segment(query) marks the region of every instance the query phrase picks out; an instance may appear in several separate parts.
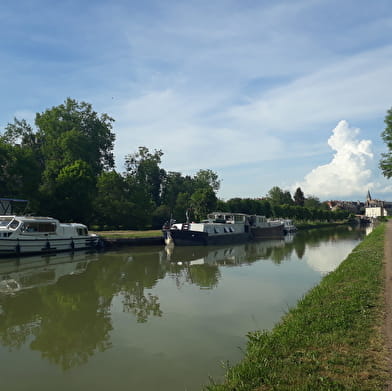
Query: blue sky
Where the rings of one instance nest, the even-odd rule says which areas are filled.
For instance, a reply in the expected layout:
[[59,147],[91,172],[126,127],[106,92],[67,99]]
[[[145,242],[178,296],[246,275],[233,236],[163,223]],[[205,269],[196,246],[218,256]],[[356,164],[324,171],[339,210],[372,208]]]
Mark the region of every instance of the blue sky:
[[316,196],[323,200],[331,199],[364,200],[369,188],[374,198],[392,200],[392,183],[385,179],[378,168],[380,155],[386,148],[380,137],[386,112],[392,105],[392,3],[388,0],[367,1],[363,0],[319,0],[257,1],[249,0],[151,1],[99,0],[95,1],[3,0],[0,4],[0,132],[15,117],[34,123],[35,113],[60,104],[68,97],[91,103],[97,112],[110,114],[115,120],[117,170],[122,172],[125,155],[135,152],[141,146],[164,151],[162,166],[165,170],[193,174],[200,169],[213,169],[222,181],[219,196],[224,199],[235,197],[263,197],[274,185],[293,192],[299,185],[306,195]]

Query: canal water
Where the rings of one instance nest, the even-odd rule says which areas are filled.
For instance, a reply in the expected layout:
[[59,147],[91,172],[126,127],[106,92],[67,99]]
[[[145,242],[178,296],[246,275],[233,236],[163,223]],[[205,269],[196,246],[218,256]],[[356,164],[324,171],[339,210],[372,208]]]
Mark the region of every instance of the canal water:
[[0,372],[1,390],[13,391],[126,390],[154,391],[199,390],[209,382],[209,376],[219,381],[223,377],[225,363],[234,364],[242,358],[247,332],[262,329],[271,329],[296,302],[326,274],[335,269],[366,234],[364,230],[347,227],[338,228],[303,231],[282,240],[268,240],[240,245],[220,247],[131,247],[100,253],[74,253],[0,260]]

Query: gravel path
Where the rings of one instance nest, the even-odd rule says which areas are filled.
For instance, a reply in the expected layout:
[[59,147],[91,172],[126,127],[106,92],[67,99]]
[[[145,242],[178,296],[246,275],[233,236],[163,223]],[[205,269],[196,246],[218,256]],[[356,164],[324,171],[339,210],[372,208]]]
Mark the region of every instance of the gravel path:
[[[385,328],[387,348],[389,352],[389,357],[392,357],[392,221],[390,220],[387,224],[386,232],[385,245],[385,300],[386,304],[385,323]],[[392,360],[390,360],[389,365],[390,379],[392,379]],[[392,391],[392,380],[390,380],[388,384],[387,391]]]

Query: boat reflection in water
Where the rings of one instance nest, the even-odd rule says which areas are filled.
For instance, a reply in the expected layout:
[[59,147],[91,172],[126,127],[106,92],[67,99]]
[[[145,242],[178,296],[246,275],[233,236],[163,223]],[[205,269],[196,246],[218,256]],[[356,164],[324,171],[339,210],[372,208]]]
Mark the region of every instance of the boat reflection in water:
[[176,263],[179,265],[183,264],[196,265],[206,264],[209,265],[238,265],[246,263],[250,263],[270,256],[276,248],[283,248],[286,243],[284,239],[272,239],[256,242],[252,242],[240,245],[226,246],[214,246],[202,247],[198,246],[188,247],[166,246],[163,255],[164,260]]
[[83,251],[71,254],[64,254],[66,253],[41,256],[33,256],[21,258],[14,258],[0,262],[0,293],[6,294],[10,294],[25,290],[48,285],[56,284],[61,277],[68,275],[82,274],[86,269],[88,264],[94,260],[98,259],[97,255],[87,251]]

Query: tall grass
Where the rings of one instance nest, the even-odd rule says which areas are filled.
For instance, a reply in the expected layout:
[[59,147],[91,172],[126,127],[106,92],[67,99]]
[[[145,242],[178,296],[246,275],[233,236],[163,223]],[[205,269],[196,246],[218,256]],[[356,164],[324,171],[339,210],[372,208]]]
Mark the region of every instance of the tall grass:
[[221,384],[212,383],[204,388],[210,391],[278,390],[282,391],[307,390],[312,391],[351,390],[359,391],[384,389],[387,376],[386,361],[386,351],[382,331],[384,307],[383,293],[384,289],[383,265],[385,224],[378,227],[356,247],[344,262],[333,272],[328,275],[289,311],[271,332],[263,331],[249,333],[246,352],[242,361],[233,367],[228,367],[225,381]]

